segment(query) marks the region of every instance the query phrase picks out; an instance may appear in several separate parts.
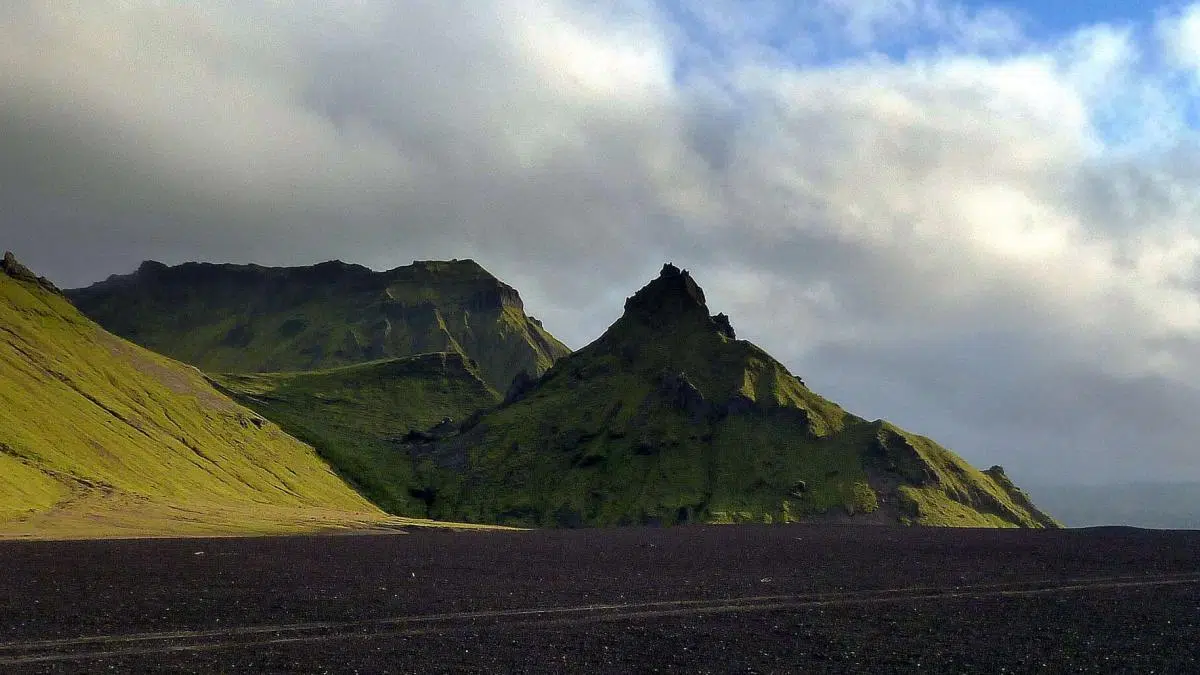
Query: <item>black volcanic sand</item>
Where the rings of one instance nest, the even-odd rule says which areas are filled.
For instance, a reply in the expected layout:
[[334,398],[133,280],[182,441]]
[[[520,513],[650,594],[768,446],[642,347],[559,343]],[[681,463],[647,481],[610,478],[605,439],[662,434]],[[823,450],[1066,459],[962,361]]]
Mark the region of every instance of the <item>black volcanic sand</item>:
[[616,672],[975,671],[1200,672],[1200,533],[1107,529],[1041,532],[786,526],[509,532],[505,533],[420,532],[407,535],[0,543],[0,672],[240,672],[267,671],[325,672],[562,671]]

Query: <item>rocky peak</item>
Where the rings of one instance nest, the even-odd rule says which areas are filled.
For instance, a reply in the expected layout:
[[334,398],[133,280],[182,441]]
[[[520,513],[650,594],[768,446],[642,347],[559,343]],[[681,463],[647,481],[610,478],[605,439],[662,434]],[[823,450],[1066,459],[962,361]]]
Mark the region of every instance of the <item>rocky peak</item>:
[[719,313],[711,318],[719,331],[730,339],[736,339],[735,331],[734,330],[727,315],[723,313]]
[[6,251],[0,261],[0,271],[12,278],[16,280],[36,284],[51,292],[58,293],[60,292],[58,288],[46,278],[37,276],[30,270],[19,262],[11,251]]
[[135,273],[137,275],[146,276],[155,274],[169,269],[168,266],[161,262],[153,260],[145,260],[140,264]]
[[19,263],[11,251],[6,251],[0,264],[0,270],[12,278],[24,280],[34,280],[36,278],[29,270]]
[[668,262],[663,267],[657,279],[653,280],[625,302],[625,310],[627,314],[649,317],[669,315],[678,315],[701,311],[707,316],[707,308],[703,291],[695,282],[686,270],[682,270]]
[[625,314],[643,323],[656,327],[672,325],[687,317],[698,317],[712,329],[732,339],[734,332],[727,316],[721,313],[715,317],[709,315],[703,291],[686,270],[682,270],[671,263],[665,263],[659,276],[625,301]]
[[498,311],[510,306],[523,311],[523,303],[517,291],[497,278],[472,259],[453,259],[448,261],[428,260],[415,260],[411,265],[395,268],[382,273],[378,277],[385,286],[390,303],[405,306],[419,305],[430,302],[429,295],[436,292],[440,303],[444,305],[455,305],[472,312]]

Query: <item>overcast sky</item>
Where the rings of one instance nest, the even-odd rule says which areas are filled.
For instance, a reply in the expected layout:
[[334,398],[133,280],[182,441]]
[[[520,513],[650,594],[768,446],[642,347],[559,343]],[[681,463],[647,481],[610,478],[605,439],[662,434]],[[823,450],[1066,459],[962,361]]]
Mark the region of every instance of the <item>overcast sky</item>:
[[1200,5],[1091,11],[1092,2],[1007,5],[910,0],[490,1],[5,0],[0,8],[0,245],[65,287],[132,270],[143,259],[307,264],[335,258],[384,269],[421,259],[471,257],[520,290],[530,311],[573,348],[585,345],[620,315],[622,301],[669,260],[692,271],[714,310],[728,313],[738,333],[773,353],[817,390],[867,418],[885,417],[952,447],[977,465],[1003,464],[1018,482],[1098,482],[1133,479],[1200,479],[1200,134]]

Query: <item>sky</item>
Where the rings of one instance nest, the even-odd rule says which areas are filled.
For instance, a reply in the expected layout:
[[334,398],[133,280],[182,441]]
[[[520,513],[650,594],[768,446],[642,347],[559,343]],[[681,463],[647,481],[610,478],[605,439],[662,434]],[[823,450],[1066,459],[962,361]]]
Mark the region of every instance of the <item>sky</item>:
[[563,0],[298,0],[294,2],[129,0],[9,0],[0,7],[0,247],[66,288],[131,271],[144,259],[300,265],[336,258],[384,270],[418,259],[473,258],[521,292],[528,310],[571,347],[585,346],[620,315],[622,302],[669,261],[688,269],[706,291],[711,311],[728,313],[739,336],[763,346],[818,391],[868,419],[883,417],[949,446],[978,466],[1003,465],[1018,483],[1103,483],[1138,480],[1200,480],[1200,134],[1200,4],[951,2],[939,0],[620,0],[610,3]]

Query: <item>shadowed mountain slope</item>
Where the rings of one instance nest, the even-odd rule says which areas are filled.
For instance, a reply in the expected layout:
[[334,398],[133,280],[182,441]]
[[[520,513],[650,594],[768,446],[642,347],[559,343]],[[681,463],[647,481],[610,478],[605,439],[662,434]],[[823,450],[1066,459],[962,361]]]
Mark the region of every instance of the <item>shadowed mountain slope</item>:
[[67,292],[80,310],[111,331],[141,345],[211,372],[266,372],[314,370],[431,352],[457,352],[475,361],[482,376],[494,388],[502,391],[523,371],[536,378],[569,350],[525,313],[518,293],[471,260],[420,261],[382,273],[336,261],[306,267],[285,268],[189,263],[173,267],[147,261],[132,275],[115,276],[89,287]]
[[285,434],[276,426],[217,392],[195,368],[165,358],[111,335],[80,314],[50,283],[35,277],[8,253],[0,265],[0,536],[96,536],[299,531],[380,523],[386,516],[349,487],[309,447]]
[[411,440],[406,449],[433,470],[426,491],[432,517],[532,525],[601,525],[634,523],[811,521],[920,524],[946,526],[1057,526],[1055,520],[1040,512],[997,466],[982,472],[932,441],[884,422],[862,420],[812,392],[782,365],[752,343],[736,339],[727,317],[709,315],[703,292],[687,273],[667,264],[660,276],[627,300],[624,315],[592,344],[562,359],[540,379],[510,391],[504,405],[464,421],[451,433]]
[[422,490],[423,482],[408,454],[400,446],[412,432],[463,420],[476,411],[499,403],[499,395],[483,381],[475,364],[454,351],[385,360],[320,371],[288,373],[221,375],[212,376],[219,388],[239,402],[280,425],[285,431],[311,444],[344,477],[375,503],[393,514],[420,515],[426,511]]

